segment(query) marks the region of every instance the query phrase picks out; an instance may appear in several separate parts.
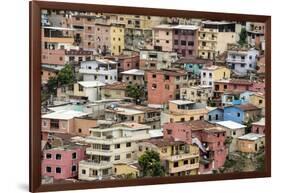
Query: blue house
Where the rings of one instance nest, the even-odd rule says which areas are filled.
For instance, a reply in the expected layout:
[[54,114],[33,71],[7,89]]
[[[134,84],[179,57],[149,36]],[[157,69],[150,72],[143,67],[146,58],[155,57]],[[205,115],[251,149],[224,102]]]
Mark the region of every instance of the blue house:
[[196,76],[199,76],[204,65],[210,62],[210,60],[194,58],[190,57],[192,58],[183,58],[176,61],[173,65],[173,67],[183,68],[183,69],[192,74]]
[[252,121],[254,121],[258,119],[261,115],[261,109],[251,104],[244,104],[240,105],[237,105],[224,107],[224,121],[228,121],[228,120],[236,122],[241,124],[246,123],[251,120]]
[[222,102],[223,106],[227,106],[236,105],[246,104],[250,102],[249,101],[250,95],[254,92],[248,91],[229,91],[224,93],[223,94],[221,98],[222,98]]
[[208,111],[209,109],[208,116],[208,121],[212,123],[218,122],[219,121],[223,121],[224,119],[224,113],[222,108],[214,107],[207,107]]

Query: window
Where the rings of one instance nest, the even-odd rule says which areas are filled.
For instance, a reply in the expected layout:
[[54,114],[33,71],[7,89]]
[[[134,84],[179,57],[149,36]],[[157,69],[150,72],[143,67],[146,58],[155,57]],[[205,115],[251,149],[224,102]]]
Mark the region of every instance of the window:
[[131,154],[129,153],[130,154],[126,154],[126,158],[129,159],[131,158]]
[[218,114],[216,114],[215,117],[216,120],[218,120]]
[[105,79],[108,80],[108,76],[106,75],[105,74]]
[[72,167],[72,172],[76,172],[77,171],[77,167],[78,166],[74,165]]
[[178,40],[174,40],[174,44],[177,45],[178,45]]
[[195,159],[191,159],[191,164],[195,164]]
[[53,128],[54,128],[58,129],[59,127],[59,120],[53,119],[51,119],[50,123],[50,127]]
[[212,120],[212,116],[210,115],[209,114],[208,120],[211,121]]
[[184,122],[185,120],[185,118],[181,118],[181,120],[179,121]]
[[259,104],[262,104],[263,102],[263,100],[259,100]]
[[157,85],[156,84],[152,84],[152,89],[156,89],[157,87]]
[[61,154],[56,154],[56,160],[61,160]]
[[154,74],[153,73],[152,78],[156,78],[156,74]]
[[227,89],[227,85],[224,85],[224,89]]
[[61,173],[61,168],[60,167],[56,167],[56,173]]
[[168,135],[172,134],[172,129],[167,129],[167,134],[170,134]]
[[204,116],[200,116],[199,119],[202,120],[204,119]]
[[47,152],[46,157],[47,159],[51,159],[52,158],[52,154],[48,153]]
[[86,170],[84,169],[82,169],[82,174],[86,174]]
[[176,167],[180,166],[179,165],[178,162],[174,162],[173,166]]
[[167,83],[165,86],[165,89],[169,90],[169,85]]
[[115,149],[119,149],[120,148],[120,144],[115,144]]
[[182,40],[181,43],[181,45],[185,46],[186,45],[186,41],[184,40]]
[[166,32],[166,35],[169,35],[169,32]]
[[193,119],[194,121],[194,117],[190,117],[191,122]]
[[169,42],[169,40],[166,40],[167,45]]
[[237,116],[238,117],[240,117],[240,113],[238,111]]
[[59,60],[62,61],[63,59],[63,57],[59,57]]
[[72,152],[72,159],[76,159],[77,157],[77,155],[75,151],[73,154]]
[[206,77],[206,72],[203,72],[203,77]]
[[194,42],[193,41],[189,41],[191,42],[188,42],[188,46],[194,46]]
[[184,165],[187,165],[188,164],[188,160],[184,160]]
[[245,66],[245,64],[240,64],[243,69]]
[[176,36],[179,32],[179,30],[177,28],[175,31]]
[[82,129],[80,127],[78,130],[78,133],[81,133],[82,131]]
[[126,147],[131,147],[131,142],[127,142],[129,143],[126,143]]
[[79,84],[78,88],[79,87],[78,89],[81,93],[83,90],[83,86]]
[[120,155],[115,155],[115,160],[120,160]]
[[47,166],[46,168],[46,172],[51,173],[52,171],[51,167]]
[[209,78],[212,78],[212,73],[209,73]]

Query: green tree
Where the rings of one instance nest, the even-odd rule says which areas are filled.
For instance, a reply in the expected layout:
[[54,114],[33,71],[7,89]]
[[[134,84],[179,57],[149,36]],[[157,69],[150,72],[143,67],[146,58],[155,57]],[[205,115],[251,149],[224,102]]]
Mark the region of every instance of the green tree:
[[70,64],[66,64],[64,68],[60,71],[59,72],[57,78],[58,83],[59,85],[63,85],[72,84],[73,83],[75,78],[74,73],[74,71],[71,65]]
[[239,39],[238,43],[242,46],[246,44],[247,42],[247,32],[245,28],[242,28],[240,34],[239,35]]
[[136,102],[143,96],[144,92],[143,87],[141,87],[137,85],[128,85],[126,89],[126,90],[128,97],[130,97],[134,98]]
[[161,165],[159,153],[154,151],[146,151],[143,155],[139,157],[138,162],[142,170],[142,175],[145,176],[164,176],[164,167]]

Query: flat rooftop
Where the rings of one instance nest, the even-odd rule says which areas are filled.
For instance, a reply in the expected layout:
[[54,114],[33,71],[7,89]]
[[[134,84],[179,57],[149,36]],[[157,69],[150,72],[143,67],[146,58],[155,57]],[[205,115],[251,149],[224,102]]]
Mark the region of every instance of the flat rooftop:
[[173,103],[179,105],[193,104],[196,102],[185,100],[171,100],[168,102]]
[[265,135],[263,134],[252,133],[248,133],[248,134],[242,136],[237,139],[246,140],[254,141],[259,139],[260,138],[265,137]]
[[132,69],[125,71],[121,72],[121,74],[133,75],[137,75],[144,76],[145,73],[144,70],[136,69]]
[[90,113],[85,113],[80,111],[70,110],[60,110],[55,112],[54,112],[43,115],[42,114],[42,118],[47,119],[55,119],[66,120],[73,119],[75,117],[79,117],[84,116],[89,114]]
[[240,129],[245,128],[246,128],[246,125],[243,125],[239,123],[232,121],[218,121],[220,122],[216,122],[216,124],[232,130]]

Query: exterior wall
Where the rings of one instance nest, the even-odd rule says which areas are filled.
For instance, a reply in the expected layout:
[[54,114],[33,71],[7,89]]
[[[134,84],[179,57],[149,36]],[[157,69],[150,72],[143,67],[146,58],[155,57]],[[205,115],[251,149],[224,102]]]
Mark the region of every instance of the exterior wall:
[[136,178],[140,176],[140,171],[137,169],[132,167],[132,166],[125,164],[115,164],[113,167],[113,174],[117,176],[132,175],[133,178]]
[[101,98],[117,99],[120,99],[126,97],[126,90],[121,90],[121,89],[119,90],[115,89],[101,88]]
[[[169,80],[165,80],[164,75],[162,74],[157,73],[156,76],[156,78],[153,78],[153,74],[155,74],[151,72],[147,72],[147,76],[148,84],[147,82],[148,98],[148,103],[151,104],[160,104],[162,105],[166,103],[170,100],[175,99],[175,92],[176,88],[175,81],[175,77],[171,76],[170,75]],[[167,89],[166,90],[165,85],[169,85],[169,89]],[[156,85],[156,89],[155,87],[154,85]]]
[[251,86],[247,84],[248,85],[243,84],[229,83],[225,82],[221,81],[223,82],[217,81],[219,82],[214,82],[215,88],[214,86],[215,91],[222,92],[229,90],[246,91],[250,90]]
[[231,51],[233,50],[228,51],[227,62],[228,66],[236,73],[240,75],[245,75],[249,72],[247,71],[256,71],[257,59],[259,52],[258,50],[251,49],[247,51]]
[[208,114],[208,121],[211,122],[223,121],[224,120],[223,111],[222,109],[214,109],[216,110],[209,111]]
[[251,132],[254,133],[261,134],[265,134],[265,126],[264,125],[260,125],[252,124]]
[[91,119],[78,118],[74,118],[74,131],[73,133],[80,136],[89,136],[90,134],[89,128],[94,127],[98,126],[97,125],[97,120]]
[[[85,156],[84,153],[84,148],[74,148],[76,149],[66,150],[55,150],[57,149],[45,150],[43,153],[44,157],[42,161],[42,171],[41,171],[43,176],[47,176],[54,177],[54,179],[64,179],[76,177],[78,174],[78,165],[79,161],[83,160]],[[60,160],[56,160],[56,154],[60,154],[61,155],[61,159]],[[46,154],[51,154],[52,156],[49,160],[46,156]],[[56,168],[61,168],[61,173],[56,172]],[[51,167],[51,172],[47,172],[47,167]],[[71,157],[74,154],[76,154],[76,158]],[[74,169],[73,167],[75,167],[75,171]]]
[[200,28],[198,34],[199,32],[198,39],[198,56],[199,58],[208,59],[213,59],[216,54],[216,50],[218,37],[218,30],[216,29]]
[[122,27],[115,26],[111,26],[110,29],[110,42],[111,40],[110,46],[111,54],[114,55],[120,55],[125,47],[124,42],[124,28]]
[[186,111],[186,113],[175,113],[165,112],[161,112],[161,125],[163,125],[165,123],[181,122],[185,121],[194,120],[206,120],[208,119],[207,110],[205,109],[197,109],[199,110],[190,111]]
[[213,86],[214,88],[214,81],[222,80],[225,79],[229,79],[231,71],[229,69],[222,67],[218,67],[218,68],[214,70],[206,69],[202,69],[201,72],[201,85],[204,86]]
[[95,41],[94,46],[96,50],[97,48],[98,53],[103,54],[110,53],[111,45],[110,26],[108,25],[96,25],[95,29],[94,27],[95,32],[94,30],[95,37]]
[[140,53],[140,64],[139,68],[143,70],[147,70],[146,69],[150,70],[155,69],[159,70],[163,68],[170,68],[172,63],[174,63],[177,59],[178,58],[176,52],[169,51],[165,51],[147,50],[141,50]]
[[49,49],[42,49],[41,62],[41,63],[46,64],[47,64],[64,65],[65,63],[65,50],[63,49],[57,49],[53,50]]
[[[198,42],[198,30],[192,30],[178,29],[174,29],[173,32],[173,50],[183,57],[195,57],[197,56]],[[181,44],[185,42],[185,46]],[[184,42],[181,42],[182,41]]]
[[187,125],[180,123],[165,123],[163,126],[163,138],[166,139],[175,139],[186,142],[188,144],[192,144],[192,142],[191,129],[185,126]]
[[256,153],[262,148],[265,146],[265,137],[262,137],[254,141],[239,139],[238,140],[238,151],[245,153]]
[[42,118],[41,121],[41,126],[42,132],[57,133],[72,133],[73,131],[73,121],[72,119],[68,120],[59,120],[58,118],[58,124],[59,122],[58,126],[60,126],[57,128],[51,127],[51,119],[46,119]]
[[263,82],[254,82],[253,85],[248,89],[251,91],[256,92],[260,92],[264,94],[265,92],[265,83]]
[[233,130],[228,128],[226,128],[226,133],[227,137],[231,138],[232,139],[230,145],[229,143],[228,151],[230,152],[234,152],[238,150],[237,142],[239,137],[243,136],[244,134],[245,136],[245,128],[241,128]]
[[159,47],[160,47],[162,51],[173,51],[173,44],[172,29],[164,28],[154,28],[153,31],[153,36],[154,46]]
[[258,95],[255,94],[251,95],[249,99],[249,103],[253,104],[253,105],[257,106],[257,107],[262,109],[262,115],[265,115],[265,97],[262,95]]
[[42,69],[41,72],[41,80],[43,84],[45,82],[46,84],[51,77],[56,77],[57,76],[57,72],[50,71]]
[[180,98],[183,99],[195,102],[207,104],[208,100],[210,100],[212,97],[213,96],[212,87],[202,87],[198,86],[200,87],[181,88],[180,91],[181,91],[180,95]]
[[237,41],[237,33],[233,32],[219,32],[217,36],[217,40],[216,49],[217,54],[221,54],[225,52],[226,50],[227,52],[227,45],[229,44],[233,44],[237,42],[236,39]]
[[91,102],[93,102],[100,99],[100,88],[98,87],[84,87],[80,86],[84,89],[81,91],[79,89],[79,83],[75,83],[77,84],[74,84],[74,96],[77,96],[88,97],[88,100]]
[[224,108],[224,120],[226,121],[230,120],[238,123],[243,124],[244,120],[245,120],[245,116],[244,112],[237,108],[233,107],[226,107],[228,108]]
[[144,76],[140,75],[123,74],[122,74],[122,82],[125,82],[132,85],[139,85],[144,86],[145,83]]

